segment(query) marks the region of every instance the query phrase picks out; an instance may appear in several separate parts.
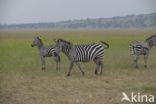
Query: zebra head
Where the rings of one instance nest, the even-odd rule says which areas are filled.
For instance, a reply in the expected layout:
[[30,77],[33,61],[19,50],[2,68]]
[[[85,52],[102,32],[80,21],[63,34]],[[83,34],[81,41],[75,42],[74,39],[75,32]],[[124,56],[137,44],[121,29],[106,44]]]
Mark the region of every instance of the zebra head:
[[151,49],[153,46],[156,46],[156,35],[153,35],[151,36],[145,40],[149,45]]
[[39,36],[37,36],[36,38],[35,36],[33,43],[31,45],[32,47],[37,46],[42,46],[43,44],[43,43]]
[[56,42],[55,47],[57,53],[58,53],[64,50],[65,49],[70,49],[71,47],[71,43],[67,41],[62,39],[57,39],[59,40],[54,40],[55,44]]

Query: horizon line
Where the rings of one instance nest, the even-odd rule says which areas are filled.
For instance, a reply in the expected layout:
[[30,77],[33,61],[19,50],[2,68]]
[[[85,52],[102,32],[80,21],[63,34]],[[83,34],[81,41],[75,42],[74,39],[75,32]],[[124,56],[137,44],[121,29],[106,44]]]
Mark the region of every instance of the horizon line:
[[0,25],[22,25],[26,24],[24,25],[29,24],[33,24],[46,23],[56,23],[63,22],[72,21],[81,20],[94,19],[101,19],[99,18],[105,19],[109,19],[117,17],[124,17],[131,16],[144,15],[155,14],[156,12],[150,12],[152,13],[147,13],[133,14],[129,14],[121,16],[117,16],[107,17],[99,17],[95,18],[97,17],[93,18],[95,17],[92,18],[90,17],[78,19],[69,19],[57,21],[55,22],[51,21],[47,22],[49,21],[45,22],[47,21],[43,22],[31,22],[23,23],[25,22],[21,23],[0,23]]

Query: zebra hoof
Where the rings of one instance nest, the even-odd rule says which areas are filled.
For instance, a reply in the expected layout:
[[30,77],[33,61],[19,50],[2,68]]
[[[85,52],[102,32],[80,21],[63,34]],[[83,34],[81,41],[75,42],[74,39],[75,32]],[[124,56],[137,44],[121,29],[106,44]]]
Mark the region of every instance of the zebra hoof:
[[47,68],[43,67],[42,70],[45,70]]
[[71,75],[69,74],[65,75],[68,77]]
[[134,68],[139,69],[139,67],[137,66]]
[[144,65],[145,68],[147,68],[147,65]]
[[82,73],[83,77],[85,74],[83,71]]
[[95,73],[96,76],[98,74],[96,70]]
[[58,72],[59,70],[57,67],[56,71]]

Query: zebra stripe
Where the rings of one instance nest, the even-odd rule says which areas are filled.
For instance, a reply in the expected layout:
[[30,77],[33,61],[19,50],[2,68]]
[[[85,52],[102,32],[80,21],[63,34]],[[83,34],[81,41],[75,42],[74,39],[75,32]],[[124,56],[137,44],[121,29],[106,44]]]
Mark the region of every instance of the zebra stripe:
[[[76,54],[75,55],[77,60],[74,61],[83,61],[81,62],[86,61],[91,61],[95,59],[95,57],[103,57],[104,49],[104,47],[100,44],[92,44],[90,45],[84,45],[86,46],[82,45],[77,45],[75,46],[75,50],[74,50]],[[67,51],[65,53],[68,51],[66,50],[63,51]],[[68,54],[70,54],[69,52]]]
[[[56,48],[52,46],[52,47],[47,49],[47,53],[48,53],[47,56],[54,56],[54,57],[58,55],[55,49]],[[50,50],[52,52],[49,53]]]
[[150,48],[147,42],[135,41],[136,42],[132,42],[130,45],[130,50],[133,57],[133,62],[136,68],[138,68],[138,60],[140,55],[143,55],[144,57],[144,62],[145,62],[144,66],[147,67],[147,59],[149,54],[149,50]]

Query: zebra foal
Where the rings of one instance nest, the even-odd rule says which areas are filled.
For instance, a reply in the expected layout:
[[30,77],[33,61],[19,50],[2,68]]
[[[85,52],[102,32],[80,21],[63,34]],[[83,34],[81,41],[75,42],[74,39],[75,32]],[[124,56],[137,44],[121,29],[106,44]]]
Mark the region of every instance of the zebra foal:
[[[59,68],[60,58],[59,54],[56,53],[55,48],[55,47],[51,45],[51,46],[48,47],[44,46],[44,45],[41,39],[39,38],[41,37],[36,37],[31,45],[32,47],[37,46],[39,51],[39,55],[40,55],[42,66],[42,70],[43,70],[47,69],[45,67],[45,57],[49,57],[53,56],[56,63],[56,70],[60,69]],[[51,50],[51,52],[49,55],[48,51]]]
[[[80,71],[81,71],[82,75],[84,75],[84,73],[80,66],[79,62],[86,62],[93,61],[95,62],[97,66],[95,72],[95,74],[99,74],[98,73],[99,68],[101,68],[100,74],[102,74],[103,65],[103,61],[104,49],[110,48],[108,47],[110,46],[106,43],[101,41],[102,44],[96,43],[90,44],[78,45],[74,45],[71,43],[67,41],[62,39],[57,39],[59,40],[55,41],[56,45],[57,46],[55,46],[58,53],[61,51],[67,56],[70,61],[70,65],[68,71],[67,76],[70,76],[71,71],[74,64],[76,64]],[[52,47],[49,52],[50,54],[52,49]],[[105,45],[102,45],[103,44]]]
[[142,55],[144,56],[144,67],[147,67],[147,61],[149,54],[150,49],[154,46],[156,46],[156,35],[153,35],[151,36],[144,41],[135,41],[130,44],[130,50],[133,57],[133,61],[135,68],[139,68],[138,65],[139,56]]

